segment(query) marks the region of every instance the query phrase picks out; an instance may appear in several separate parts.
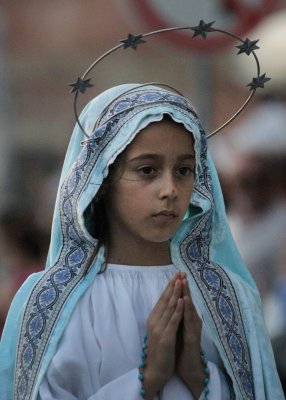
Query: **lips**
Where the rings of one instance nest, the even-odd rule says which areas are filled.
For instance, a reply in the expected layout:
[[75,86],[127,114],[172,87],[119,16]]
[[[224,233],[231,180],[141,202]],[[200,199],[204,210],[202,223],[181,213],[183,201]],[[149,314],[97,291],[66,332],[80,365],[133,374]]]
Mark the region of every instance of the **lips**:
[[155,215],[155,216],[159,215],[166,216],[170,216],[174,217],[179,216],[172,210],[164,210],[156,214]]
[[174,219],[178,217],[178,215],[175,211],[171,210],[163,210],[158,213],[154,214],[153,216],[156,220],[165,221],[169,221]]

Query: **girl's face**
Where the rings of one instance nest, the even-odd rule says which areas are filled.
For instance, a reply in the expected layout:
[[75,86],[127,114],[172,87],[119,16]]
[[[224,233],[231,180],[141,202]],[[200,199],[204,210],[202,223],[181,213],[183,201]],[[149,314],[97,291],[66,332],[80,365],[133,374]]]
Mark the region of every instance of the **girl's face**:
[[162,243],[168,241],[177,230],[188,208],[194,182],[195,161],[193,136],[180,124],[176,123],[169,119],[164,119],[163,121],[152,123],[140,132],[124,152],[119,166],[115,166],[113,182],[105,196],[106,209],[109,233],[111,244],[116,240],[126,244],[131,243],[142,244],[142,249],[149,243]]

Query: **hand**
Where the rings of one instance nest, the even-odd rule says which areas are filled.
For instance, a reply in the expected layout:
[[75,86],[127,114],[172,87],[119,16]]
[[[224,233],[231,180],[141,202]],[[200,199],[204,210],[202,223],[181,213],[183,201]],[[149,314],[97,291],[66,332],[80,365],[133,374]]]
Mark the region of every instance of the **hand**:
[[181,273],[176,273],[169,283],[157,302],[148,319],[147,323],[148,345],[146,364],[144,371],[144,386],[146,393],[146,399],[153,399],[157,392],[161,389],[174,373],[175,367],[175,360],[177,333],[178,327],[183,315],[183,286]]
[[204,380],[205,376],[200,354],[201,346],[200,347],[202,323],[197,313],[191,298],[188,282],[186,278],[182,278],[182,284],[184,307],[182,322],[178,334],[177,342],[179,345],[177,348],[176,371],[181,378],[191,391],[196,398],[199,398],[204,388]]

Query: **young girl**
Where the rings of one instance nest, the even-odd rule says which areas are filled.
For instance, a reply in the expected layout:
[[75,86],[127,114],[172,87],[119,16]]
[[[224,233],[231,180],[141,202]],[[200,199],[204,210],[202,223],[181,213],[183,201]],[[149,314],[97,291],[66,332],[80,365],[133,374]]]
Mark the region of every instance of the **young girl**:
[[270,345],[264,326],[259,297],[256,288],[233,243],[226,219],[220,186],[207,147],[206,137],[193,107],[186,98],[163,87],[135,85],[120,85],[105,92],[90,102],[79,119],[89,138],[76,126],[65,159],[54,215],[50,248],[45,271],[31,276],[22,287],[15,298],[5,328],[1,345],[0,380],[1,400],[76,400],[124,400],[156,399],[173,400],[284,399]]

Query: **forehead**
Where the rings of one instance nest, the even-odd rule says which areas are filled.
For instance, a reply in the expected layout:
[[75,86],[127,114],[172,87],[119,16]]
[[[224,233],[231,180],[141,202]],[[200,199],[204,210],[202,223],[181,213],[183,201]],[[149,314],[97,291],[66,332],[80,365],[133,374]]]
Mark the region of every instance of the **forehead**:
[[166,151],[177,153],[178,152],[189,152],[193,155],[194,140],[191,132],[186,129],[183,124],[175,122],[170,118],[165,118],[159,122],[153,122],[139,132],[129,146],[126,148],[125,152],[128,156],[132,153],[144,152],[146,151],[154,153],[163,153]]

